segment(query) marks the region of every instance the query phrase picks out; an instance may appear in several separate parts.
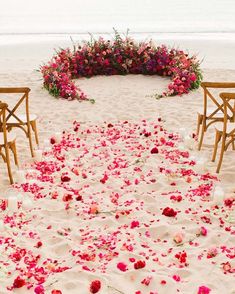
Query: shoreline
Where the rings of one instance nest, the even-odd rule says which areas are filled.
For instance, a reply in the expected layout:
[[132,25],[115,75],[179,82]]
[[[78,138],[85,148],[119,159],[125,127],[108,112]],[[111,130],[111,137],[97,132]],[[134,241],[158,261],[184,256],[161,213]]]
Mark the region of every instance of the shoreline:
[[[90,38],[90,34],[73,34],[69,35],[63,34],[28,34],[24,35],[0,35],[0,72],[3,72],[10,69],[14,71],[26,71],[28,72],[38,68],[42,64],[48,61],[53,55],[56,49],[70,47],[77,43]],[[191,55],[196,54],[199,59],[203,61],[201,67],[204,69],[222,69],[235,70],[235,61],[234,57],[235,47],[235,34],[187,34],[170,33],[152,34],[136,34],[130,33],[129,35],[138,41],[147,39],[151,39],[155,42],[159,42],[159,44],[165,44],[166,46],[179,48],[187,52]],[[101,36],[105,38],[109,38],[113,37],[113,34],[95,35],[94,33],[94,38]],[[25,57],[29,62],[25,63]]]

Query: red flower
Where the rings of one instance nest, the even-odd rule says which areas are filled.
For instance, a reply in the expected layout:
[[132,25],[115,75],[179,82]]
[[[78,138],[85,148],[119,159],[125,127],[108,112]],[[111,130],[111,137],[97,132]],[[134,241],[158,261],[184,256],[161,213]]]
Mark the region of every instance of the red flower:
[[180,252],[176,254],[175,253],[175,257],[179,260],[180,263],[186,263],[187,259],[187,254],[184,250],[183,252]]
[[173,208],[166,207],[166,209],[165,207],[162,213],[162,215],[164,215],[168,217],[174,217],[178,214],[177,213]]
[[13,284],[13,288],[19,288],[23,287],[26,283],[25,280],[18,276],[14,281]]
[[131,226],[131,229],[138,227],[139,227],[139,221],[132,221],[131,224],[130,228]]
[[235,199],[233,198],[228,198],[224,200],[224,201],[225,206],[227,206],[231,208],[233,204],[235,201]]
[[142,261],[140,260],[134,263],[134,267],[136,270],[139,269],[144,268],[146,264],[145,261]]
[[173,195],[169,198],[174,201],[181,202],[182,200],[182,196],[180,195],[177,196]]
[[119,270],[124,272],[128,270],[127,265],[125,263],[121,262],[120,261],[117,265],[117,267]]
[[143,284],[147,286],[149,285],[153,277],[151,276],[149,276],[145,278],[141,281],[141,284]]
[[40,241],[39,240],[35,246],[36,248],[40,248],[42,246],[42,242]]
[[80,195],[79,194],[76,198],[76,201],[81,201],[82,200],[82,196]]
[[146,132],[145,131],[144,136],[147,137],[151,136],[151,132]]
[[54,139],[53,136],[50,140],[50,142],[52,145],[56,143],[55,137]]
[[101,282],[99,280],[95,280],[91,282],[90,287],[90,291],[91,293],[95,293],[99,292],[99,291],[101,287]]
[[61,177],[61,181],[64,182],[68,182],[72,179],[70,177],[66,175],[62,175]]
[[74,198],[73,197],[71,194],[65,194],[63,197],[63,201],[65,202],[70,201]]
[[159,153],[158,149],[159,148],[155,147],[151,149],[151,154],[155,154]]
[[106,173],[105,173],[104,177],[99,181],[104,184],[105,184],[105,183],[108,179],[108,177]]
[[53,290],[52,289],[51,294],[62,294],[62,291],[60,290]]

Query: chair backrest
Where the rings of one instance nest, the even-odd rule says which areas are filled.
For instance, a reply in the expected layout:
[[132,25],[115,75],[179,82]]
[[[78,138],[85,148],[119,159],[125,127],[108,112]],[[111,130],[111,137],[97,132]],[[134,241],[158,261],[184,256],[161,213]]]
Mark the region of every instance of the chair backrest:
[[[216,116],[220,110],[221,111],[224,112],[223,102],[212,94],[209,89],[225,89],[234,88],[235,90],[235,83],[225,82],[202,82],[201,85],[204,91],[204,114],[208,119],[212,119],[217,117]],[[214,111],[213,112],[209,114],[207,113],[208,103],[208,98],[211,100],[216,107]],[[231,120],[235,118],[235,115],[233,111],[234,106],[233,108],[231,105],[229,105],[227,111],[227,115],[229,115],[229,119]],[[235,106],[235,102],[234,100],[234,104]]]
[[25,101],[25,107],[27,122],[29,122],[29,102],[28,100],[29,96],[30,88],[26,87],[8,88],[5,88],[1,87],[0,90],[0,94],[22,94],[22,95],[18,101],[12,109],[9,109],[9,107],[7,107],[7,111],[8,113],[6,117],[6,124],[12,116],[13,117],[14,117],[17,122],[22,123],[23,123],[21,119],[19,118],[17,114],[17,110],[21,104],[22,105]]
[[4,144],[5,146],[7,143],[7,138],[6,121],[6,112],[8,107],[9,106],[5,103],[0,102],[0,131],[3,132]]
[[226,134],[227,128],[227,123],[229,118],[228,113],[228,109],[233,109],[234,117],[235,115],[235,93],[231,93],[224,92],[220,93],[220,97],[221,97],[223,101],[224,119],[224,126],[223,130],[224,134]]

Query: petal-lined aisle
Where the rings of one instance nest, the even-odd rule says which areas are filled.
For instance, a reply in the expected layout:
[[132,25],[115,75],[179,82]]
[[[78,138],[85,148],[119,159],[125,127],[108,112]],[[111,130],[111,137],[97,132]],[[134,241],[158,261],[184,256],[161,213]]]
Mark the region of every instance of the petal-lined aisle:
[[27,181],[15,187],[24,199],[20,202],[18,211],[14,214],[5,209],[6,203],[2,200],[1,213],[4,220],[0,232],[1,268],[1,293],[7,293],[6,287],[20,293],[38,293],[52,293],[59,289],[63,293],[137,293],[210,293],[232,293],[231,280],[234,279],[235,265],[233,260],[235,256],[235,229],[231,217],[234,206],[234,199],[228,198],[216,202],[211,201],[214,188],[219,183],[216,177],[200,170],[194,159],[186,148],[182,148],[181,138],[177,134],[169,133],[165,130],[159,117],[152,121],[145,120],[133,122],[124,121],[116,123],[111,122],[90,125],[74,122],[73,130],[64,132],[61,139],[51,137],[50,147],[45,148],[43,160],[30,166],[26,174]]

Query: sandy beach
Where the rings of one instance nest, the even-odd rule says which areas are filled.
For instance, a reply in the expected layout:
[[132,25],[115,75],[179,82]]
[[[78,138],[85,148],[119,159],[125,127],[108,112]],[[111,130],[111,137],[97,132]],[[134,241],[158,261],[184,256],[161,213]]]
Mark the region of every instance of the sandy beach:
[[[174,169],[174,165],[165,158],[162,152],[160,157],[149,155],[153,137],[148,140],[139,136],[138,127],[147,129],[153,133],[155,126],[160,124],[167,130],[162,136],[167,138],[168,134],[177,134],[183,126],[189,135],[196,132],[197,112],[202,109],[203,96],[201,88],[186,95],[157,100],[150,96],[155,93],[161,93],[168,85],[168,79],[157,76],[130,75],[126,76],[99,76],[88,79],[83,78],[75,81],[89,97],[95,99],[96,103],[69,101],[54,98],[43,88],[40,74],[36,70],[42,62],[48,60],[59,41],[47,41],[43,43],[31,43],[4,45],[0,46],[0,87],[25,86],[31,88],[30,97],[30,111],[38,116],[40,147],[45,150],[45,146],[56,132],[66,131],[64,137],[71,133],[71,142],[75,142],[78,137],[84,152],[87,147],[88,154],[80,159],[78,166],[79,175],[72,175],[68,165],[80,155],[80,149],[63,150],[67,158],[65,169],[52,174],[53,184],[38,182],[37,175],[32,175],[31,184],[35,183],[42,187],[42,194],[47,196],[39,199],[33,191],[24,192],[19,188],[24,198],[27,194],[33,201],[33,208],[21,211],[29,222],[20,230],[16,223],[11,228],[8,223],[0,235],[0,257],[6,262],[16,248],[29,248],[34,254],[40,254],[42,262],[47,258],[56,259],[62,267],[72,267],[67,270],[49,275],[45,285],[45,293],[51,293],[52,289],[60,289],[63,294],[88,294],[91,280],[100,280],[102,284],[100,293],[143,293],[197,293],[199,287],[204,285],[211,289],[211,293],[235,294],[234,279],[234,272],[225,274],[221,264],[228,262],[235,268],[235,224],[224,221],[234,208],[212,208],[211,198],[206,200],[196,196],[193,202],[188,195],[192,189],[197,189],[199,185],[213,182],[213,187],[219,183],[212,178],[202,183],[199,175],[192,176],[190,181],[185,177],[166,178],[160,173],[158,167],[162,165],[166,168]],[[200,57],[206,59],[202,64],[204,81],[235,81],[235,67],[233,55],[235,42],[229,41],[224,43],[220,40],[186,40],[177,40],[177,44],[189,49],[191,53],[198,52]],[[129,164],[134,160],[133,153],[128,150],[129,143],[136,147],[142,144],[146,149],[142,155],[147,157],[144,163],[137,165],[141,170],[137,177],[131,166],[121,173],[120,177],[112,175],[105,185],[99,182],[116,156]],[[221,171],[218,176],[227,198],[235,198],[235,162],[234,151],[228,150],[225,155]],[[214,131],[213,126],[205,136],[205,144],[200,152],[196,149],[196,141],[193,150],[187,150],[196,161],[203,157],[207,159],[205,170],[198,174],[208,173],[215,176],[216,163],[211,162]],[[77,188],[83,196],[82,204],[71,202],[70,209],[66,210],[63,196],[69,189],[57,179],[67,170],[71,178],[70,189]],[[32,161],[29,154],[28,143],[22,131],[17,131],[17,147],[21,168],[27,169]],[[10,259],[8,271],[12,274],[8,274],[0,263],[0,294],[10,293],[6,287],[11,285],[17,274]],[[125,136],[133,128],[133,142],[118,141],[112,146],[107,129],[107,124],[111,124]],[[104,258],[78,262],[79,257],[73,258],[71,250],[87,252],[90,245],[90,253],[103,254]],[[5,164],[1,162],[0,174],[1,200],[9,187]],[[1,245],[1,236],[11,235],[14,240],[15,247],[6,253]],[[181,268],[175,260],[174,254],[184,250],[188,252],[188,265]],[[108,153],[101,163],[91,155],[102,140],[108,144],[99,149],[100,154]],[[175,220],[162,215],[162,208],[173,207],[179,212]],[[139,270],[134,270],[130,258],[137,260],[145,259],[147,266]],[[117,211],[125,208],[133,211],[127,216],[115,217],[115,213],[102,213],[102,211]],[[177,232],[183,232],[184,244],[180,247],[172,240]],[[88,208],[93,202],[98,203],[98,215],[87,214]],[[218,254],[210,259],[205,256],[211,247],[217,247]],[[207,236],[196,237],[197,231],[204,225],[208,231]],[[119,261],[128,264],[128,271],[124,272],[116,268]],[[28,290],[24,287],[20,289],[14,289],[13,293],[34,293],[33,288]],[[168,195],[177,195],[184,197],[182,202],[173,201]],[[121,195],[117,203],[111,201],[111,193],[117,193]],[[15,98],[4,96],[3,100],[12,105],[16,102]],[[107,254],[113,254],[112,246],[119,252],[119,256],[107,258]],[[133,184],[135,177],[142,179],[140,175],[147,177],[138,185]],[[78,133],[74,134],[73,128],[74,120],[80,124]],[[138,220],[139,224],[135,229],[130,229],[130,223]],[[125,248],[124,244],[132,244],[134,248],[133,252]],[[56,192],[60,195],[54,201],[50,195]],[[82,175],[82,171],[91,173],[86,180]],[[35,242],[40,241],[44,244],[39,248],[35,248]],[[54,155],[49,153],[45,160],[54,160]],[[123,179],[130,180],[131,184],[122,186]],[[124,121],[130,122],[126,129],[122,126]],[[202,215],[210,218],[210,222],[201,219]],[[35,234],[33,238],[25,236],[30,232]],[[150,279],[149,285],[142,282],[146,278]],[[1,211],[1,217],[6,217],[6,211]],[[156,183],[149,183],[150,179],[156,179]],[[12,160],[13,173],[16,171]],[[220,214],[225,224],[219,220]],[[176,181],[176,187],[170,184]],[[212,198],[213,188],[209,193]],[[169,44],[176,42],[170,39]],[[61,46],[68,44],[66,40]],[[146,127],[142,122],[146,119]],[[15,218],[20,221],[20,215]]]

